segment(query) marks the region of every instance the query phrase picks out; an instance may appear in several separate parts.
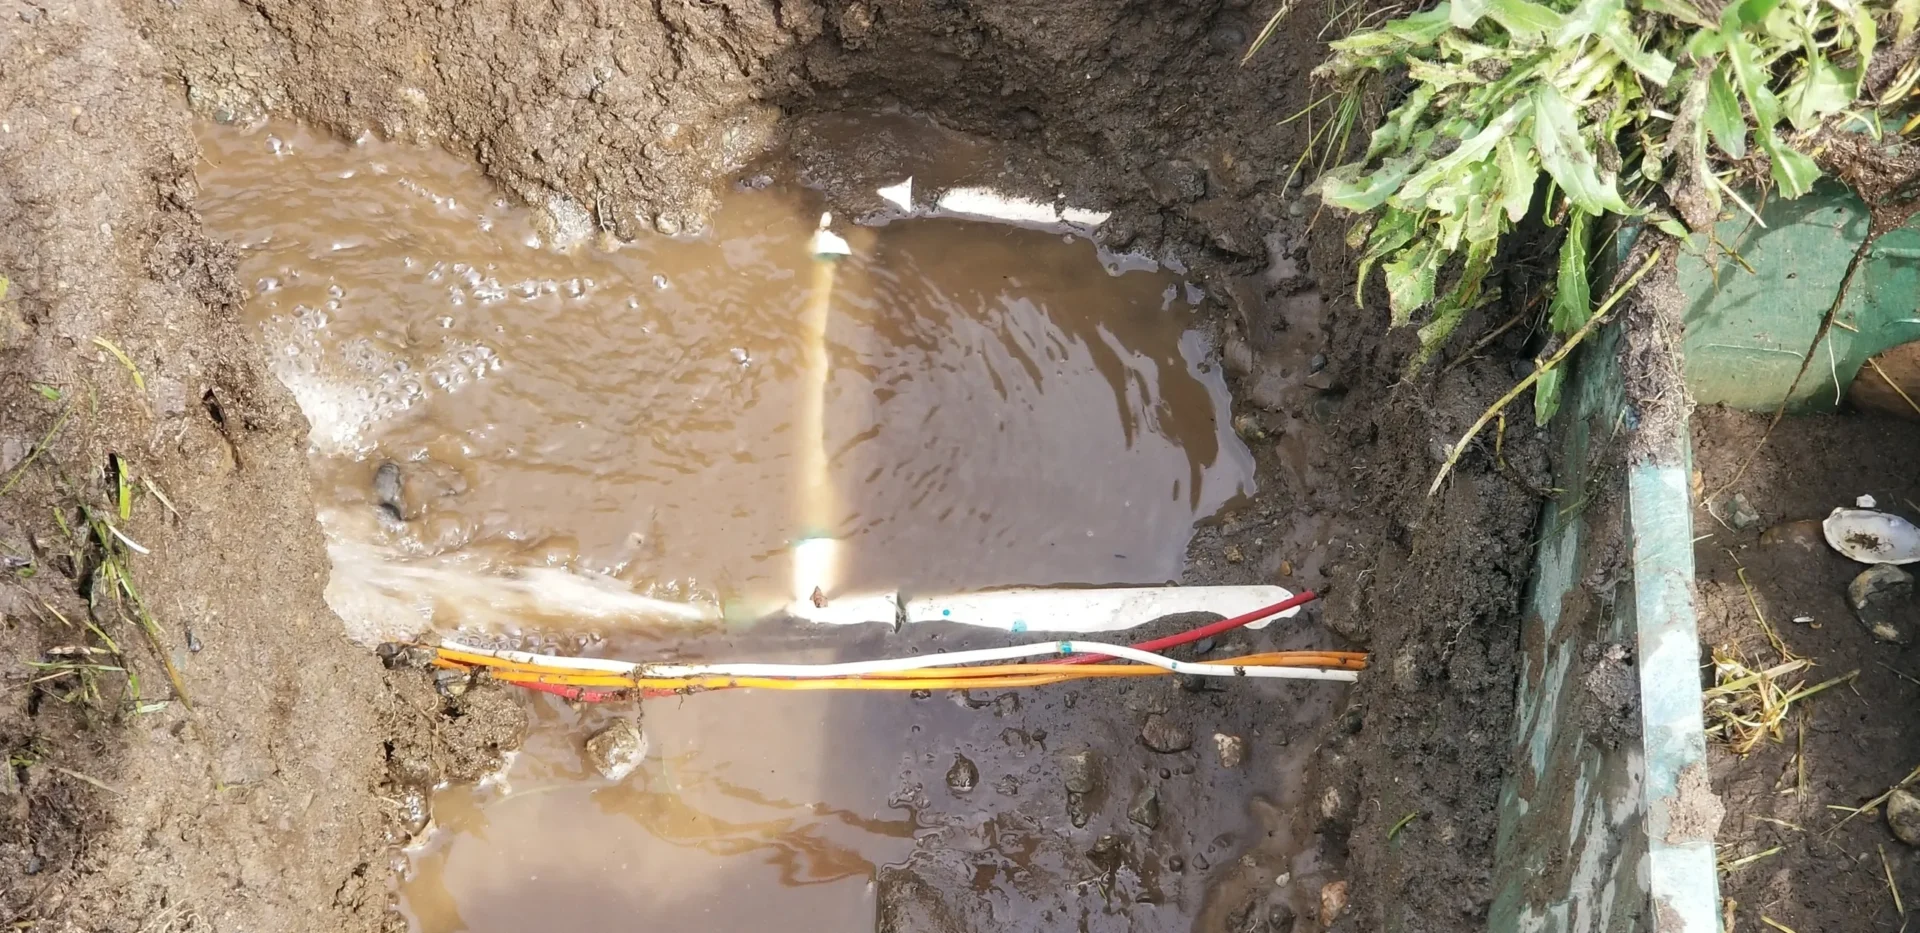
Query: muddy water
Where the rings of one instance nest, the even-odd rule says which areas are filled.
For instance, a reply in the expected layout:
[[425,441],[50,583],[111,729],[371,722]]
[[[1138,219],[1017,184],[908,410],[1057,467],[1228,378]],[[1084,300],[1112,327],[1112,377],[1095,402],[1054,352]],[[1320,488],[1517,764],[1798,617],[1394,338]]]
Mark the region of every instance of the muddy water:
[[[425,572],[439,561],[563,569],[669,599],[716,601],[783,592],[797,516],[793,422],[801,380],[801,310],[809,280],[806,242],[821,205],[805,191],[779,186],[734,192],[706,235],[602,249],[587,229],[543,233],[468,166],[445,154],[374,143],[353,147],[280,125],[252,133],[206,133],[206,222],[247,250],[243,276],[255,286],[248,308],[276,350],[276,364],[314,423],[319,499],[338,538],[367,542]],[[1161,582],[1177,577],[1191,524],[1250,487],[1251,459],[1227,427],[1225,389],[1206,366],[1180,283],[1165,273],[1108,274],[1089,243],[1047,233],[951,220],[922,220],[844,230],[855,252],[841,267],[833,294],[826,438],[840,506],[831,527],[847,544],[848,582],[924,589],[1030,583]],[[407,522],[370,526],[370,473],[383,458],[407,468]],[[387,627],[405,630],[438,610],[390,579]],[[589,240],[556,249],[567,234]]]
[[[800,504],[794,495],[808,236],[823,204],[779,173],[731,193],[707,232],[622,245],[600,239],[579,210],[557,209],[558,229],[507,203],[472,167],[443,153],[375,142],[349,146],[286,124],[245,131],[205,127],[201,206],[210,229],[242,247],[247,310],[313,425],[315,493],[335,566],[328,599],[362,638],[465,626],[619,656],[827,659],[978,643],[984,634],[925,630],[904,635],[676,624],[675,607],[765,602],[785,595]],[[1172,683],[925,698],[736,692],[647,705],[647,763],[618,786],[594,778],[580,756],[581,736],[623,710],[575,710],[549,698],[529,698],[537,728],[500,782],[436,794],[436,831],[417,849],[400,899],[416,929],[437,932],[634,923],[657,929],[977,929],[992,923],[1083,929],[1160,929],[1212,913],[1210,890],[1264,884],[1297,853],[1283,815],[1300,763],[1285,741],[1323,714],[1332,689],[1238,684],[1231,693],[1188,694]],[[825,432],[851,586],[928,590],[1025,583],[1147,583],[1177,578],[1193,524],[1251,488],[1252,460],[1228,427],[1226,391],[1191,323],[1190,287],[1165,271],[1114,272],[1084,239],[947,218],[840,227],[852,245],[833,292]],[[1176,716],[1196,737],[1191,751],[1155,755],[1138,742],[1139,719],[1157,711]],[[1095,752],[1099,789],[1068,806],[1063,767],[1078,750]],[[1313,635],[1274,628],[1217,650],[1313,644]],[[376,468],[401,467],[397,515],[376,507]],[[1230,769],[1213,750],[1215,731],[1245,739],[1248,762]]]

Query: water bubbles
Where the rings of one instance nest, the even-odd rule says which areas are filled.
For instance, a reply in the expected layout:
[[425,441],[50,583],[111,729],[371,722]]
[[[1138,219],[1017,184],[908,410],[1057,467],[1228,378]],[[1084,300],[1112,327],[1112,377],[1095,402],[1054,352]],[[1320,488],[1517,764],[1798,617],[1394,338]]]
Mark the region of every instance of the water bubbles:
[[744,347],[732,347],[730,352],[735,362],[744,368],[750,365],[752,361],[751,353]]
[[255,289],[256,295],[263,295],[278,290],[282,287],[282,283],[278,278],[272,277],[263,277],[256,282]]
[[668,278],[663,274],[657,274],[652,277],[652,281],[657,290],[665,290],[669,288],[670,284]]
[[269,151],[276,156],[285,156],[291,152],[291,147],[283,140],[276,136],[269,136],[267,142]]
[[329,286],[328,291],[328,295],[333,299],[339,299],[344,297],[344,289],[336,283]]

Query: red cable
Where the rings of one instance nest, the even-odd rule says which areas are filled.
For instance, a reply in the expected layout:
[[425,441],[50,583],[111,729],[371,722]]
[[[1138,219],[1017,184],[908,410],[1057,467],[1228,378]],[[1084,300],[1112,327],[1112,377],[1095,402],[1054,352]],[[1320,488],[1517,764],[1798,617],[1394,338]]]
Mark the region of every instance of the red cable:
[[[1181,633],[1131,645],[1135,649],[1158,652],[1164,649],[1187,644],[1241,627],[1314,600],[1318,595],[1311,591],[1304,591],[1286,600],[1258,609],[1248,613],[1209,624]],[[1112,656],[1093,654],[1068,656],[1054,663],[1093,663],[1112,660]]]

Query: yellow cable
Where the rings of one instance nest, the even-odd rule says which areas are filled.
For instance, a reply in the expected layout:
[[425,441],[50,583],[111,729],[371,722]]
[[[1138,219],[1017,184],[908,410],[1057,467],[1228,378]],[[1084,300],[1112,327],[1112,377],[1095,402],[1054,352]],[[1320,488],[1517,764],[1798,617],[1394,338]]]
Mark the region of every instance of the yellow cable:
[[[1091,665],[1048,663],[1035,663],[947,668],[915,669],[862,675],[864,679],[942,679],[1002,676],[1025,676],[1076,672],[1083,677],[1132,676],[1172,673],[1162,668],[1141,664],[1109,664]],[[504,670],[572,677],[598,677],[630,682],[634,675],[581,670],[577,668],[512,660],[485,654],[442,647],[436,649],[440,659],[457,663],[447,666],[481,666],[497,672]],[[1366,654],[1357,652],[1301,651],[1264,653],[1226,659],[1216,663],[1225,665],[1301,667],[1359,670],[1366,669]]]
[[[996,665],[991,671],[986,667],[903,671],[856,677],[798,679],[721,676],[658,678],[529,665],[452,649],[441,649],[443,655],[460,655],[497,662],[483,666],[490,676],[508,683],[569,686],[583,689],[689,691],[740,688],[784,690],[860,690],[972,689],[1040,686],[1080,679],[1167,675],[1172,672],[1149,665],[1080,665],[1058,664]],[[1244,656],[1220,662],[1245,666],[1293,666],[1348,670],[1365,670],[1365,659],[1353,652],[1279,652]],[[435,665],[453,669],[470,669],[469,664],[444,656]]]

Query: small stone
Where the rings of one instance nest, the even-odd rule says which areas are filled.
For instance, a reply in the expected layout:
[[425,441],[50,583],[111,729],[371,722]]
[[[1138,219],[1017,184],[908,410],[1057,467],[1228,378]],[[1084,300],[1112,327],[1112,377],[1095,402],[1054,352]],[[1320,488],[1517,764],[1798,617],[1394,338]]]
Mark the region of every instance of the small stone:
[[472,678],[467,670],[442,669],[434,672],[434,686],[439,693],[448,697],[457,698],[466,694],[472,685]]
[[1167,861],[1167,866],[1169,870],[1175,873],[1183,872],[1185,868],[1185,860],[1180,856],[1176,855],[1171,857]]
[[1090,750],[1080,750],[1062,756],[1061,763],[1062,773],[1065,786],[1070,793],[1079,794],[1087,794],[1093,792],[1100,783],[1096,753]]
[[1126,843],[1123,837],[1113,834],[1107,834],[1100,837],[1092,848],[1086,853],[1089,860],[1104,871],[1114,871],[1124,862],[1126,855]]
[[1224,551],[1224,556],[1228,563],[1235,564],[1244,562],[1244,555],[1241,549],[1236,545],[1228,545]]
[[417,838],[426,832],[432,825],[430,797],[426,790],[417,786],[410,785],[402,789],[396,800],[401,826],[409,839]]
[[1857,576],[1848,586],[1848,598],[1860,621],[1878,641],[1906,645],[1911,635],[1894,621],[1895,611],[1913,601],[1914,581],[1910,574],[1891,564],[1877,564]]
[[1328,363],[1326,355],[1321,353],[1317,353],[1310,357],[1308,371],[1310,375],[1319,373],[1325,369]]
[[976,765],[963,755],[956,755],[955,760],[946,775],[946,785],[956,793],[968,793],[977,785],[979,773]]
[[1009,774],[1001,777],[995,784],[995,792],[1001,795],[1010,797],[1017,796],[1020,790],[1020,782],[1016,776]]
[[1289,560],[1283,559],[1278,566],[1278,575],[1282,577],[1292,577],[1294,569],[1293,566]]
[[1128,819],[1150,830],[1158,827],[1161,816],[1161,809],[1157,788],[1153,785],[1147,785],[1138,792],[1130,803],[1127,812]]
[[1326,883],[1320,890],[1320,921],[1323,926],[1331,926],[1346,907],[1348,895],[1348,883],[1343,880]]
[[1826,543],[1821,520],[1805,520],[1777,524],[1766,529],[1760,536],[1760,544],[1772,546],[1791,544],[1810,551],[1826,553],[1830,550]]
[[1244,741],[1241,737],[1222,733],[1216,733],[1213,737],[1222,766],[1228,769],[1236,768],[1244,761],[1245,745]]
[[874,17],[872,9],[865,3],[856,2],[848,5],[840,15],[839,28],[843,38],[857,40],[866,37],[874,26]]
[[1234,417],[1232,423],[1236,434],[1246,441],[1255,442],[1267,440],[1269,436],[1259,423],[1258,419],[1250,413],[1242,413]]
[[1209,653],[1215,648],[1215,640],[1211,637],[1201,639],[1195,643],[1194,648],[1196,654],[1204,655]]
[[1163,754],[1180,752],[1189,749],[1192,744],[1192,735],[1190,730],[1160,714],[1156,713],[1148,716],[1142,728],[1140,736],[1143,743],[1152,750]]
[[588,761],[595,771],[608,781],[622,781],[637,768],[646,754],[648,743],[638,724],[634,720],[622,718],[602,729],[587,740],[585,748]]
[[1746,530],[1758,526],[1762,520],[1761,516],[1743,493],[1733,495],[1730,522],[1736,530]]
[[1905,790],[1894,790],[1888,798],[1886,806],[1886,817],[1890,828],[1895,836],[1902,842],[1911,846],[1920,846],[1920,798]]
[[1196,201],[1205,196],[1207,188],[1206,174],[1203,168],[1195,163],[1183,160],[1173,160],[1146,171],[1146,180],[1150,194],[1162,205],[1168,205]]
[[1084,828],[1090,820],[1091,810],[1086,794],[1069,792],[1068,797],[1068,813],[1071,824],[1076,828]]
[[376,506],[384,519],[390,522],[400,522],[405,520],[405,508],[403,488],[403,478],[400,466],[392,461],[384,461],[376,469],[373,482],[373,490]]

